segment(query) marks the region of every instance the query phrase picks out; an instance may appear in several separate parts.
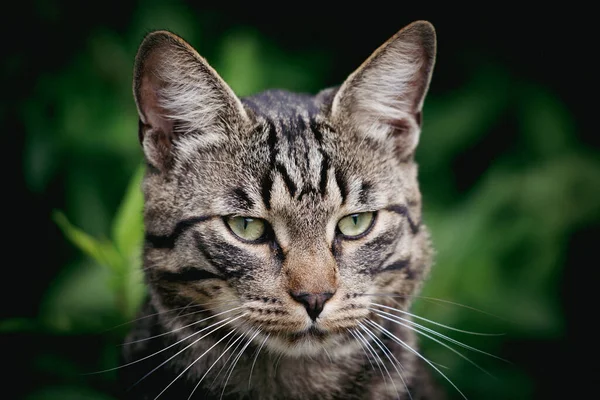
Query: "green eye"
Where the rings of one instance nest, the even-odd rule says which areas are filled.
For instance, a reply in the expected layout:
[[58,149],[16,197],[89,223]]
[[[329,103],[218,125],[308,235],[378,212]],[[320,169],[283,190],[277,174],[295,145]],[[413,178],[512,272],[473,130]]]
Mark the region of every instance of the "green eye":
[[345,236],[349,238],[355,238],[367,232],[372,225],[374,218],[374,212],[366,212],[364,213],[360,213],[352,214],[342,218],[338,223],[338,228],[341,233]]
[[226,217],[225,219],[228,225],[234,234],[240,238],[247,241],[255,241],[261,238],[264,234],[266,229],[266,225],[264,221],[260,219],[251,218],[247,217]]

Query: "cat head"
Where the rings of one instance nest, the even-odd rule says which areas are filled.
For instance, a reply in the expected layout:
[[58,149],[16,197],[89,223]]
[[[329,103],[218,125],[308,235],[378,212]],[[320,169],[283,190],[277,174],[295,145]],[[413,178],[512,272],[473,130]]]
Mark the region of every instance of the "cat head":
[[[144,182],[146,239],[144,269],[154,305],[161,311],[183,308],[209,310],[216,320],[245,332],[256,332],[256,341],[267,338],[266,347],[292,355],[313,355],[325,347],[347,343],[374,301],[382,304],[395,299],[395,306],[406,309],[429,269],[431,252],[427,230],[421,224],[421,199],[417,181],[417,167],[413,160],[421,129],[421,114],[435,59],[435,31],[429,22],[418,21],[402,29],[373,53],[340,87],[327,89],[313,96],[271,90],[241,100],[189,43],[167,31],[150,32],[141,45],[135,61],[133,90],[140,120],[139,137],[148,166]],[[199,314],[180,313],[168,323],[181,327],[199,320]]]

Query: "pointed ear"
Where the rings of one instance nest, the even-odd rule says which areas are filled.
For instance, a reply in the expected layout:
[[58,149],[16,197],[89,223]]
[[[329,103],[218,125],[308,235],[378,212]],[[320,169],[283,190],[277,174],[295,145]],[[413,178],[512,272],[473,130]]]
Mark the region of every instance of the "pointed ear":
[[379,48],[342,84],[333,101],[331,111],[331,118],[341,124],[351,124],[351,128],[378,141],[393,141],[399,156],[404,158],[414,152],[419,139],[423,101],[427,92],[435,60],[436,46],[435,30],[429,22],[417,21],[403,28]]
[[196,51],[181,38],[167,31],[156,31],[147,35],[140,46],[135,60],[133,90],[140,120],[139,138],[142,144],[147,161],[156,168],[164,172],[169,168],[175,155],[176,148],[175,144],[182,136],[191,135],[197,136],[203,143],[212,143],[221,139],[233,129],[242,127],[248,119],[241,103],[231,89]]

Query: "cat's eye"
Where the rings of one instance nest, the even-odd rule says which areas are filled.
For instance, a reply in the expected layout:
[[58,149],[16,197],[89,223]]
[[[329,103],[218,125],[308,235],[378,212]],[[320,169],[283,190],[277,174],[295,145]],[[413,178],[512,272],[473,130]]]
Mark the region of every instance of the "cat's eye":
[[356,239],[365,235],[369,231],[373,224],[375,217],[374,212],[366,212],[362,213],[351,214],[344,217],[339,221],[337,225],[339,232],[347,238],[352,239]]
[[255,218],[235,216],[236,217],[226,217],[225,220],[227,224],[233,233],[240,238],[246,241],[256,241],[261,239],[265,235],[266,229],[266,224],[264,220]]

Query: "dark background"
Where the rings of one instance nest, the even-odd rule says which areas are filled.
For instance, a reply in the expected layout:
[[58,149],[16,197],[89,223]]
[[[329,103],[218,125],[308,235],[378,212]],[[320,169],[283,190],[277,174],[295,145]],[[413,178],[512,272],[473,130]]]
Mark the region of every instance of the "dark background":
[[[239,31],[263,44],[264,48],[304,70],[314,71],[319,78],[294,81],[272,78],[286,88],[314,92],[322,87],[336,85],[398,29],[419,18],[433,22],[438,34],[438,56],[429,98],[449,102],[482,71],[500,81],[508,75],[510,86],[491,85],[486,98],[505,97],[504,110],[444,166],[428,163],[424,153],[422,167],[424,201],[457,207],[474,193],[483,176],[496,164],[508,165],[516,171],[538,161],[519,149],[523,143],[519,110],[520,92],[514,88],[535,87],[552,98],[568,121],[568,144],[598,167],[600,140],[594,129],[596,79],[592,79],[595,43],[588,17],[591,11],[574,7],[567,11],[541,8],[526,14],[524,4],[494,3],[438,8],[430,4],[396,4],[392,7],[370,2],[334,6],[322,3],[277,3],[270,7],[219,2],[206,7],[205,2],[131,3],[108,1],[91,5],[68,1],[32,2],[20,1],[4,12],[0,116],[4,133],[4,177],[11,182],[3,191],[6,215],[3,281],[5,290],[0,291],[2,318],[7,321],[38,321],[31,324],[3,324],[2,348],[14,375],[28,384],[6,380],[9,398],[104,398],[114,392],[112,377],[80,378],[97,357],[106,357],[110,367],[112,352],[105,347],[118,341],[119,335],[108,338],[75,328],[57,333],[41,324],[49,286],[65,273],[84,266],[86,258],[66,239],[51,218],[52,209],[64,210],[73,223],[94,235],[106,235],[106,224],[75,210],[94,208],[73,194],[84,181],[97,186],[108,217],[116,209],[141,152],[135,148],[136,132],[130,131],[126,150],[111,158],[106,153],[61,143],[59,118],[65,106],[57,104],[61,92],[86,91],[80,83],[107,77],[92,72],[70,83],[68,73],[90,65],[76,61],[87,54],[90,41],[97,36],[123,39],[129,77],[136,45],[142,39],[143,29],[166,28],[178,33],[198,32],[190,41],[211,63],[224,57],[219,49],[230,33]],[[596,248],[599,236],[598,180],[588,180],[581,201],[590,203],[584,216],[561,228],[553,278],[544,294],[554,302],[553,312],[561,322],[556,331],[508,329],[508,338],[482,347],[511,361],[519,370],[495,386],[484,375],[457,366],[456,383],[478,380],[481,385],[466,384],[468,398],[512,398],[513,391],[490,393],[500,387],[514,385],[525,399],[587,398],[587,374],[580,361],[593,339],[582,333],[590,330],[584,309],[595,302],[593,280],[586,278],[597,266]],[[141,9],[169,9],[195,23],[157,23],[150,17],[140,24]],[[37,157],[55,157],[51,170],[40,184],[27,178]],[[509,253],[511,268],[527,269],[526,257],[517,243]],[[453,177],[450,189],[428,165],[433,169],[448,167],[445,176]],[[548,216],[565,213],[564,205],[546,206]],[[128,108],[121,111],[110,108],[106,113],[134,113],[133,98]],[[93,59],[111,64],[111,50]],[[100,85],[129,85],[131,81],[109,80]],[[494,372],[495,360],[481,363]],[[511,301],[500,291],[495,301]],[[31,132],[40,127],[48,127],[44,135]],[[473,324],[485,332],[485,320]],[[40,121],[32,127],[30,117],[35,114]],[[427,107],[423,135],[428,135]],[[71,175],[76,168],[81,173],[76,180]],[[55,148],[46,154],[36,148]],[[243,64],[234,71],[244,74]],[[556,109],[551,107],[547,115],[553,116]],[[577,201],[566,208],[579,208]],[[36,141],[46,145],[35,148]],[[481,309],[486,305],[470,304]]]

